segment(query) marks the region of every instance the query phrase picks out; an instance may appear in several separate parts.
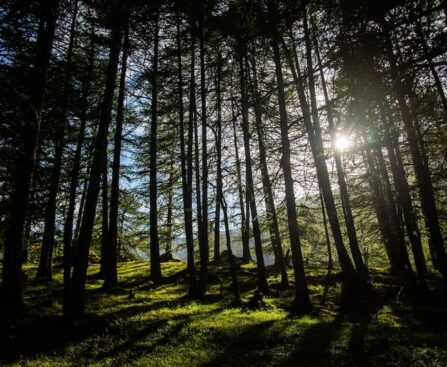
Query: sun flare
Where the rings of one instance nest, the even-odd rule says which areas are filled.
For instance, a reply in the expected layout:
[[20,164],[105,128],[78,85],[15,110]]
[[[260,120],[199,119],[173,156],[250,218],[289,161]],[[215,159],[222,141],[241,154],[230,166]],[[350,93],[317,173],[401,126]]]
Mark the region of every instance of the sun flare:
[[340,135],[336,137],[335,144],[335,149],[342,152],[349,148],[351,145],[351,141],[349,137],[345,135]]

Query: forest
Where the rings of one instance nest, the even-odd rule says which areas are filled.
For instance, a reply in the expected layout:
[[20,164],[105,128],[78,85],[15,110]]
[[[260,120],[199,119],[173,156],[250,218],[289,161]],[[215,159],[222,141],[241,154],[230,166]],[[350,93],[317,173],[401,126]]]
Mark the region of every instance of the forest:
[[0,366],[298,366],[447,367],[447,120],[447,0],[1,0],[0,9]]

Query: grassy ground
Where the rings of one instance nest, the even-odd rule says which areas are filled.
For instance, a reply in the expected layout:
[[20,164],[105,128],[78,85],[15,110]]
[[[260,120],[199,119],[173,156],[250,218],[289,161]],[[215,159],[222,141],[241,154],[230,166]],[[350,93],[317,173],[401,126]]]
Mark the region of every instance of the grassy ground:
[[[219,297],[219,284],[211,285],[209,294],[201,302],[185,298],[185,264],[181,262],[164,263],[162,269],[166,279],[163,285],[154,287],[148,279],[148,263],[130,262],[119,265],[120,287],[108,295],[101,290],[102,281],[93,275],[99,270],[95,264],[91,266],[88,282],[86,318],[74,329],[67,329],[61,319],[61,272],[57,270],[52,284],[30,281],[26,291],[28,310],[18,324],[8,326],[4,319],[0,328],[0,365],[51,366],[188,366],[365,366],[440,367],[447,366],[447,308],[440,295],[438,283],[434,284],[435,291],[423,297],[411,295],[401,289],[394,279],[381,270],[372,271],[372,280],[375,291],[367,301],[342,310],[338,307],[339,287],[333,280],[325,306],[320,305],[324,288],[325,270],[312,268],[308,273],[311,293],[315,309],[309,316],[296,316],[290,308],[293,293],[276,291],[279,279],[272,275],[269,280],[273,289],[271,297],[265,299],[272,310],[249,311],[231,307],[230,284],[224,283],[224,300]],[[241,287],[245,301],[252,295],[256,277],[254,265],[249,263],[240,269]],[[212,266],[212,272],[228,279],[226,268]],[[29,265],[26,270],[32,280],[36,269]],[[134,297],[128,297],[131,289]]]

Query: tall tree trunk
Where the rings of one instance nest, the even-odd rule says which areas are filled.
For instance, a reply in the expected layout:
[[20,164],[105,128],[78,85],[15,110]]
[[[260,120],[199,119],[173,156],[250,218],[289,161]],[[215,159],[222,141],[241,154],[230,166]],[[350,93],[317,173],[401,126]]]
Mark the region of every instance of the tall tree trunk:
[[187,251],[187,264],[189,279],[189,295],[195,295],[197,290],[196,271],[194,257],[193,219],[192,212],[193,171],[193,163],[192,159],[193,151],[193,140],[194,122],[195,100],[196,96],[195,89],[195,36],[194,29],[191,33],[191,53],[189,111],[187,133],[187,150],[185,154],[184,128],[183,107],[183,83],[182,74],[181,51],[180,24],[180,18],[178,15],[177,22],[177,36],[178,58],[179,117],[180,133],[180,140],[182,160],[183,203],[184,208],[185,228]]
[[[401,245],[402,239],[396,227],[395,214],[387,196],[387,190],[384,184],[380,165],[372,149],[370,139],[368,139],[364,128],[362,134],[365,147],[365,160],[367,167],[368,177],[373,194],[373,200],[379,225],[386,249],[390,262],[392,272],[396,274],[403,274],[407,269],[408,264],[401,250]],[[366,119],[365,115],[361,114],[358,119]]]
[[[344,217],[348,236],[350,249],[357,271],[362,272],[367,276],[367,269],[362,258],[353,215],[343,166],[342,157],[342,152],[334,147],[334,144],[337,138],[336,133],[336,129],[334,121],[334,116],[331,102],[327,88],[323,67],[319,50],[317,37],[314,32],[315,50],[322,87],[326,106],[328,123],[330,132],[335,163],[341,199],[342,200]],[[315,30],[315,25],[312,23],[312,29]]]
[[416,216],[414,210],[411,197],[410,190],[406,177],[404,169],[401,161],[399,147],[393,144],[391,129],[383,105],[380,105],[381,120],[383,127],[383,140],[388,153],[394,184],[398,194],[398,200],[403,212],[404,220],[411,246],[415,265],[419,282],[425,289],[426,285],[426,274],[427,270]]
[[284,40],[282,40],[284,47],[286,57],[291,69],[295,85],[299,98],[305,125],[311,146],[313,156],[315,161],[318,181],[321,189],[326,206],[326,209],[334,240],[335,246],[342,271],[344,280],[344,285],[350,287],[355,286],[359,279],[356,276],[356,272],[348,253],[344,245],[336,208],[331,187],[322,144],[321,135],[315,136],[319,132],[319,128],[314,128],[312,122],[312,118],[307,100],[303,83],[303,80],[298,63],[295,67],[289,51],[285,45]]
[[90,166],[92,160],[90,156],[87,161],[89,165],[83,179],[81,197],[78,210],[76,221],[75,229],[73,239],[73,251],[71,252],[75,252],[76,250],[77,243],[81,226],[82,218],[85,206],[87,192],[91,166],[90,168]]
[[329,235],[328,227],[327,225],[326,212],[324,204],[324,200],[322,195],[321,188],[319,188],[319,196],[322,213],[323,220],[323,224],[325,235],[326,244],[328,253],[328,269],[329,271],[333,270],[333,263],[332,252]]
[[393,47],[387,22],[383,19],[381,24],[385,41],[385,45],[388,59],[391,69],[391,76],[393,80],[394,89],[398,102],[407,136],[414,167],[417,182],[420,194],[422,210],[428,226],[429,237],[436,254],[437,262],[445,284],[447,285],[447,256],[442,235],[438,216],[438,212],[434,196],[434,191],[429,169],[428,165],[424,163],[418,142],[418,138],[415,129],[415,122],[407,104],[404,92],[405,88],[401,80],[403,76],[398,70],[396,57],[393,52]]
[[104,284],[104,289],[111,289],[116,286],[118,281],[117,274],[117,258],[118,236],[118,217],[120,194],[119,186],[120,180],[121,157],[122,137],[125,109],[124,105],[126,88],[126,81],[127,61],[129,49],[129,26],[127,22],[124,31],[124,40],[122,52],[122,58],[120,76],[116,122],[114,141],[114,150],[112,172],[111,192],[110,197],[110,209],[108,235],[108,241],[105,249],[106,255],[105,259]]
[[249,221],[247,217],[248,213],[246,213],[244,205],[244,198],[242,186],[241,168],[241,164],[239,156],[236,127],[236,122],[237,118],[234,109],[234,103],[233,98],[231,98],[232,120],[234,148],[235,152],[236,166],[236,174],[238,190],[239,203],[241,214],[241,227],[242,249],[243,250],[242,257],[243,262],[246,263],[250,262],[252,260],[250,251],[249,242]]
[[2,279],[2,290],[3,302],[6,309],[15,312],[19,310],[23,304],[22,259],[24,245],[25,225],[33,173],[37,151],[47,73],[55,31],[59,0],[49,0],[41,3],[41,14],[35,49],[34,60],[29,80],[30,86],[29,106],[24,114],[24,119],[20,137],[22,146],[16,161],[16,170],[11,198],[11,209],[5,237]]
[[252,62],[252,74],[253,74],[251,86],[252,92],[254,99],[254,105],[256,128],[258,139],[259,155],[264,194],[267,218],[271,240],[275,258],[275,265],[279,268],[281,275],[281,286],[284,288],[288,287],[288,277],[280,235],[278,222],[274,200],[272,187],[267,166],[267,156],[264,144],[264,138],[265,132],[263,126],[261,111],[262,111],[261,98],[260,100],[257,77],[256,57],[253,57]]
[[[309,120],[306,125],[310,138],[310,142],[316,166],[318,179],[322,192],[325,203],[329,221],[336,246],[341,249],[345,248],[342,234],[331,187],[330,180],[326,164],[322,139],[321,129],[318,114],[316,98],[314,75],[313,74],[312,48],[311,44],[307,18],[307,12],[305,8],[303,15],[303,20],[305,40],[307,64],[307,69],[308,85],[310,97],[311,107],[310,113],[312,118],[313,126]],[[351,251],[357,272],[364,280],[366,277],[367,271],[363,261],[358,243],[356,237],[350,240]],[[299,64],[296,62],[296,66],[299,74]],[[301,106],[305,108],[306,104]],[[349,265],[344,268],[350,268]],[[345,210],[347,209],[345,204]]]
[[202,295],[206,292],[207,284],[209,255],[208,232],[208,164],[207,141],[207,128],[206,81],[205,49],[204,40],[204,19],[203,8],[202,13],[199,19],[199,39],[200,61],[201,85],[201,99],[202,147],[202,220],[200,236],[201,237],[200,246],[200,262],[199,285],[199,294]]
[[[195,171],[195,179],[196,199],[197,221],[197,235],[199,246],[199,253],[200,251],[202,238],[201,234],[202,222],[202,204],[201,206],[202,199],[200,182],[201,178],[200,171],[200,159],[198,129],[197,114],[196,105],[194,105],[193,125],[194,129],[194,139]],[[199,289],[196,290],[199,292]]]
[[150,278],[156,282],[159,282],[162,278],[160,262],[159,236],[158,233],[158,206],[157,201],[158,197],[157,192],[157,140],[158,110],[158,74],[159,34],[159,9],[157,9],[155,29],[155,34],[153,51],[152,72],[152,88],[151,121],[150,152],[150,262],[151,266],[150,271]]
[[264,293],[269,292],[263,254],[262,242],[260,226],[258,218],[256,203],[254,193],[254,183],[252,167],[252,163],[250,143],[250,131],[248,111],[248,106],[246,80],[244,64],[244,57],[240,54],[239,59],[240,87],[241,95],[242,121],[242,125],[244,142],[246,173],[246,199],[250,206],[256,257],[258,280],[258,290]]
[[67,121],[67,117],[71,92],[72,70],[72,62],[76,28],[76,24],[78,9],[78,1],[74,1],[74,7],[70,29],[69,43],[67,51],[64,75],[64,85],[61,110],[58,123],[55,134],[55,151],[50,183],[50,187],[45,212],[44,230],[42,242],[41,254],[38,268],[36,276],[40,278],[52,279],[52,263],[54,244],[56,214],[57,206],[57,196],[62,166],[65,133]]
[[230,272],[232,280],[232,285],[235,298],[235,304],[241,304],[241,299],[238,280],[237,273],[237,265],[232,251],[231,242],[231,236],[230,232],[227,207],[222,189],[222,185],[220,188],[221,192],[220,191],[220,196],[222,200],[222,204],[221,206],[224,218],[225,233],[226,239],[226,245],[228,257],[230,268]]
[[105,88],[104,93],[99,126],[96,138],[87,191],[85,204],[74,261],[74,266],[72,280],[72,293],[73,311],[76,316],[80,316],[84,311],[85,284],[88,265],[88,257],[90,248],[98,198],[100,189],[101,172],[103,168],[105,158],[105,148],[107,144],[108,129],[110,124],[112,107],[114,96],[115,82],[117,71],[121,46],[122,31],[126,20],[129,16],[129,8],[127,0],[119,0],[116,4],[116,9],[114,9],[114,15],[116,22],[113,27],[110,47],[109,60],[107,68]]
[[71,277],[73,246],[73,229],[75,213],[77,193],[81,164],[81,157],[85,134],[87,120],[88,104],[88,97],[90,93],[91,82],[93,75],[94,60],[95,56],[94,37],[94,27],[92,26],[88,56],[87,76],[82,82],[80,124],[77,139],[75,152],[70,180],[69,191],[68,207],[65,218],[63,240],[64,273],[63,280],[64,278],[63,311],[64,317],[68,319],[72,319],[71,298]]
[[[387,206],[387,215],[392,233],[393,239],[393,244],[399,257],[400,261],[403,265],[405,270],[412,281],[415,281],[414,273],[410,262],[406,245],[404,240],[404,236],[396,210],[396,205],[387,170],[381,147],[378,143],[378,138],[376,133],[375,135],[376,145],[374,150],[379,174],[380,174],[380,179],[384,194],[386,198]],[[371,130],[374,131],[374,127],[372,123],[370,123]]]
[[174,176],[173,172],[174,166],[174,156],[171,159],[169,178],[168,182],[167,205],[167,213],[166,224],[167,230],[165,242],[165,253],[164,258],[167,260],[173,260],[172,249],[172,243],[173,239],[172,235],[173,221],[173,192]]
[[220,213],[222,198],[222,174],[221,170],[222,144],[222,113],[221,82],[222,74],[221,76],[222,58],[219,51],[218,58],[216,84],[217,105],[216,148],[216,204],[215,213],[214,236],[214,263],[220,263],[221,259],[220,252]]
[[100,264],[100,268],[99,272],[100,276],[104,276],[108,253],[107,252],[109,232],[109,190],[108,169],[109,171],[108,162],[108,142],[105,148],[105,157],[103,165],[103,170],[101,174],[101,233]]
[[287,115],[283,76],[279,45],[279,36],[277,26],[277,13],[272,1],[267,2],[269,6],[270,22],[270,28],[277,87],[277,94],[280,117],[281,139],[282,155],[281,164],[284,175],[285,192],[289,234],[290,244],[292,255],[292,262],[294,270],[295,286],[295,302],[298,310],[304,312],[308,311],[311,307],[311,305],[305,272],[300,240],[300,232],[297,220],[296,202],[293,184],[290,149],[288,117]]

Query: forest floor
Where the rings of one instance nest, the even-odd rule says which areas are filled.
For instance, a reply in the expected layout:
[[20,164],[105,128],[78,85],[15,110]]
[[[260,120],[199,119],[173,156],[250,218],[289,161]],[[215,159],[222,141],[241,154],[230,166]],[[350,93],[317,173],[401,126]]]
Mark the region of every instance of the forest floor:
[[[93,264],[89,269],[86,316],[75,328],[67,328],[61,318],[61,269],[56,270],[52,283],[34,281],[35,267],[27,264],[26,271],[30,279],[26,291],[27,310],[18,323],[7,325],[9,320],[3,320],[0,329],[0,365],[49,366],[201,366],[313,366],[442,367],[447,366],[447,307],[439,280],[432,279],[430,294],[423,296],[412,295],[401,288],[395,279],[381,269],[371,269],[371,282],[374,290],[367,300],[342,309],[339,305],[340,286],[333,277],[325,304],[321,305],[326,276],[326,269],[309,269],[308,276],[314,311],[305,316],[295,315],[291,308],[293,291],[278,291],[279,279],[274,273],[269,278],[272,288],[271,296],[265,298],[270,308],[254,311],[232,307],[228,271],[226,267],[211,265],[211,271],[215,280],[203,300],[191,300],[186,297],[185,262],[170,262],[161,264],[166,281],[156,287],[148,280],[149,266],[144,262],[129,262],[119,264],[119,287],[113,293],[106,293],[101,289],[102,280],[97,278],[98,266]],[[244,301],[252,297],[256,282],[255,264],[242,265],[239,272]],[[224,280],[224,298],[220,298],[219,274]]]

